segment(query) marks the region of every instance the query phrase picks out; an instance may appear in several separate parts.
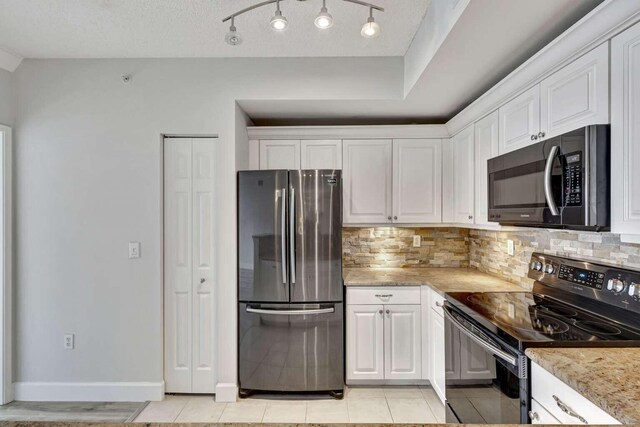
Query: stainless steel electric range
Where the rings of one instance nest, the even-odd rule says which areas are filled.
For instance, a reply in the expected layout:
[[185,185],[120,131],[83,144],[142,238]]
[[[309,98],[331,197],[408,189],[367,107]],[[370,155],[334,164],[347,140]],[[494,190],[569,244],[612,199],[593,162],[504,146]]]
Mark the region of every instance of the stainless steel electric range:
[[530,394],[529,362],[523,351],[530,347],[617,347],[640,346],[640,272],[606,265],[534,253],[531,259],[528,276],[535,280],[532,292],[447,293],[445,304],[445,339],[447,422],[469,424],[476,423],[529,424]]

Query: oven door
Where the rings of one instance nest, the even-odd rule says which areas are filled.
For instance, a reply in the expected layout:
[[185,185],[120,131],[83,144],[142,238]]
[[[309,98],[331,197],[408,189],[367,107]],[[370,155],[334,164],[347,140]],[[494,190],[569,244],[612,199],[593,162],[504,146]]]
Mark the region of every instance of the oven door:
[[445,388],[447,423],[476,424],[525,424],[529,422],[528,415],[529,400],[527,372],[527,359],[521,352],[508,346],[493,334],[483,328],[446,303],[444,308],[445,320],[445,345],[446,375]]
[[559,138],[552,139],[488,160],[488,173],[489,221],[505,224],[524,225],[562,226],[563,181],[564,161]]

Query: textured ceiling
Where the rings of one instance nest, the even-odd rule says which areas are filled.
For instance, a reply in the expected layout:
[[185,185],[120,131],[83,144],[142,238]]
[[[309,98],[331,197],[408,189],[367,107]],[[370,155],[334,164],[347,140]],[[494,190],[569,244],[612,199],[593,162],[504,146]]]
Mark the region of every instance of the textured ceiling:
[[268,22],[276,7],[267,6],[237,18],[235,24],[245,41],[242,45],[233,47],[225,44],[224,37],[229,25],[221,23],[221,18],[261,0],[0,0],[0,47],[27,58],[84,58],[205,57],[289,57],[326,56],[400,56],[404,55],[425,13],[430,0],[371,0],[387,10],[383,13],[373,13],[382,28],[380,37],[371,40],[360,37],[360,30],[368,15],[368,8],[336,0],[327,0],[327,6],[335,21],[333,28],[322,32],[314,26],[313,21],[322,4],[321,0],[282,0],[281,7],[290,24],[286,32],[278,33],[270,30]]

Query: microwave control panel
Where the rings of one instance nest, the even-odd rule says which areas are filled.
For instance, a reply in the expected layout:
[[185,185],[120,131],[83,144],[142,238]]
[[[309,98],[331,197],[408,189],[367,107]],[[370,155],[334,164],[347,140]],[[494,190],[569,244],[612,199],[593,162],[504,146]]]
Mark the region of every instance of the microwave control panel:
[[577,152],[569,154],[565,155],[564,177],[565,201],[564,206],[582,206],[583,174],[583,170],[582,153]]

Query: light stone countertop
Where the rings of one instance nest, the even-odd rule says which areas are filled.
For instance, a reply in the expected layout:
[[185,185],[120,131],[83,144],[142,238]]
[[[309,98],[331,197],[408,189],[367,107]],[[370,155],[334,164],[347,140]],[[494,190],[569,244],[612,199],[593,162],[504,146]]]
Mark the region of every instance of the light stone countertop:
[[531,348],[524,351],[528,357],[623,424],[640,424],[640,373],[639,368],[640,348]]
[[442,295],[448,292],[519,292],[526,291],[521,287],[472,268],[348,268],[343,270],[344,285],[348,287],[355,286],[415,286],[424,285],[429,286]]

